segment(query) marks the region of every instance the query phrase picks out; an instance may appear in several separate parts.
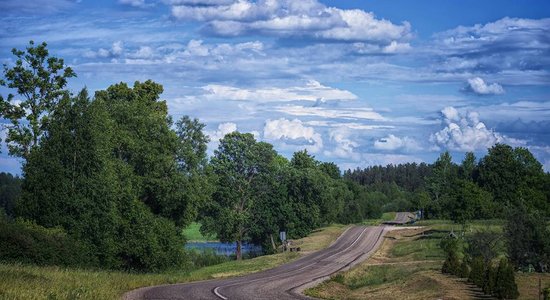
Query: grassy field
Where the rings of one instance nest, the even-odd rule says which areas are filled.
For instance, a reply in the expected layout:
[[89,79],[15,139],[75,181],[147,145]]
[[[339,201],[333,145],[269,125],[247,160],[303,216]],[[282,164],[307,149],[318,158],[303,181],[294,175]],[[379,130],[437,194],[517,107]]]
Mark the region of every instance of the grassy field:
[[202,242],[213,241],[217,241],[217,237],[214,235],[210,236],[206,236],[201,233],[200,230],[201,224],[196,222],[193,222],[182,231],[182,232],[188,241],[193,242]]
[[[415,225],[422,225],[422,228],[392,231],[387,234],[381,247],[371,258],[349,271],[335,275],[332,279],[306,291],[307,295],[324,299],[477,299],[485,297],[478,288],[457,277],[445,275],[440,272],[445,256],[439,245],[440,240],[451,231],[459,232],[461,227],[448,221],[437,220],[420,221]],[[541,278],[543,287],[550,286],[550,274],[527,274],[517,273],[516,280],[520,293],[520,299],[537,299],[538,278]],[[478,230],[490,230],[498,232],[502,232],[502,222],[497,220],[475,221],[466,229],[466,234],[470,234]]]
[[54,267],[43,267],[14,264],[0,264],[0,299],[119,299],[124,292],[137,288],[145,286],[202,280],[242,275],[271,268],[289,261],[293,260],[310,251],[318,250],[327,247],[347,228],[342,225],[333,225],[321,229],[302,239],[294,241],[297,245],[302,245],[303,253],[290,252],[264,256],[238,262],[232,261],[199,269],[191,272],[176,271],[159,274],[133,274],[129,273],[73,269]]

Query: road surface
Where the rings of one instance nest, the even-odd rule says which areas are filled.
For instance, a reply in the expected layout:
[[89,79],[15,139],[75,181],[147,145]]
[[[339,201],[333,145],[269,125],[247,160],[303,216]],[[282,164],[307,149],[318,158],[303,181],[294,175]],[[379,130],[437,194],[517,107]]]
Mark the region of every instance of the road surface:
[[[354,226],[345,231],[330,247],[303,257],[297,260],[272,269],[240,277],[225,279],[204,281],[184,284],[179,284],[148,287],[132,291],[125,295],[123,299],[210,299],[214,300],[227,299],[311,299],[301,294],[302,291],[327,279],[334,273],[348,269],[368,258],[381,244],[383,235],[389,230],[388,226],[383,225],[379,226]],[[396,221],[408,221],[407,213],[397,213]]]
[[384,222],[384,224],[389,225],[402,225],[406,224],[415,219],[415,214],[407,212],[397,212],[396,215],[395,219],[391,221],[388,221]]

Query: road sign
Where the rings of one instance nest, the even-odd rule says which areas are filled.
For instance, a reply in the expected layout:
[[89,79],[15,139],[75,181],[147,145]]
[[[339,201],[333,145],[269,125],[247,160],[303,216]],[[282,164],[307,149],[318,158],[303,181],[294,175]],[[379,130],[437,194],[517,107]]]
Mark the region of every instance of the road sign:
[[281,231],[280,234],[280,240],[284,242],[285,240],[286,242],[286,233],[285,231]]

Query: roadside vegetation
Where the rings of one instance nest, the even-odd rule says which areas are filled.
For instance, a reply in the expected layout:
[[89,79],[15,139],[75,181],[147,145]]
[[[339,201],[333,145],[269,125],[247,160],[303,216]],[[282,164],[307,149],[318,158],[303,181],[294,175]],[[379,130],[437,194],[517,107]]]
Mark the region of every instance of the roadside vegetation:
[[[306,291],[307,295],[323,299],[441,299],[472,299],[487,298],[482,287],[478,287],[467,279],[452,275],[446,275],[441,272],[447,256],[446,252],[441,246],[451,233],[458,233],[461,226],[446,220],[419,221],[420,228],[395,230],[388,233],[380,249],[367,260],[349,271],[337,274],[327,281]],[[519,294],[518,299],[538,299],[538,280],[541,279],[542,287],[550,287],[550,273],[537,273],[515,272],[515,280]],[[503,225],[499,225],[500,221],[487,221],[481,220],[472,222],[465,233],[465,238],[469,240],[475,239],[479,232],[503,233]],[[497,255],[495,259],[496,267],[501,259],[506,256],[506,248],[502,243],[496,246]]]
[[198,266],[188,265],[179,270],[168,271],[161,273],[141,273],[72,268],[71,267],[41,266],[17,263],[0,263],[0,299],[119,299],[124,293],[133,289],[146,286],[222,278],[243,275],[268,269],[296,259],[312,251],[323,249],[331,244],[347,227],[342,225],[333,225],[317,230],[308,236],[294,242],[302,246],[303,252],[288,252],[268,255],[240,261],[228,260],[208,266]]

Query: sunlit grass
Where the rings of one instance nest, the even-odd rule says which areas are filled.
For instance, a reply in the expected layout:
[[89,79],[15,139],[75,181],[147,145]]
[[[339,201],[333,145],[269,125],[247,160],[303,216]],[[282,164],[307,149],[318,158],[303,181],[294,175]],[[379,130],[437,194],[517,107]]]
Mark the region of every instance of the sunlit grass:
[[216,241],[217,239],[215,235],[203,235],[200,231],[201,224],[196,222],[194,222],[190,224],[185,228],[184,228],[182,232],[185,237],[188,241],[199,242]]

